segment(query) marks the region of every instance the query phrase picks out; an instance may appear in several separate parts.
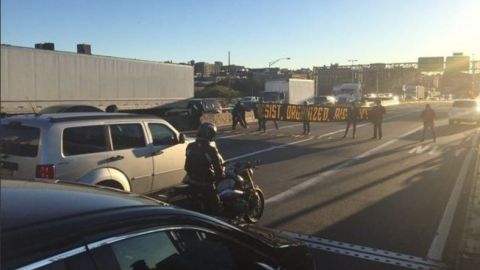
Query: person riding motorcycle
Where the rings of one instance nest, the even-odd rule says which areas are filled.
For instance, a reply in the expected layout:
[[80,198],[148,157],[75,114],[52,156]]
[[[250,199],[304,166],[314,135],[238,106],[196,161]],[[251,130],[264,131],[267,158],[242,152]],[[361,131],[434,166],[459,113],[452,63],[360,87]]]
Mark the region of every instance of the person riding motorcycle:
[[203,195],[204,201],[205,211],[210,214],[215,214],[219,212],[220,202],[215,186],[215,183],[225,177],[225,170],[223,165],[224,161],[217,148],[214,139],[217,132],[217,129],[215,125],[210,123],[202,123],[198,130],[195,142],[191,143],[187,146],[186,153],[185,171],[188,173],[187,182],[194,190],[194,191]]

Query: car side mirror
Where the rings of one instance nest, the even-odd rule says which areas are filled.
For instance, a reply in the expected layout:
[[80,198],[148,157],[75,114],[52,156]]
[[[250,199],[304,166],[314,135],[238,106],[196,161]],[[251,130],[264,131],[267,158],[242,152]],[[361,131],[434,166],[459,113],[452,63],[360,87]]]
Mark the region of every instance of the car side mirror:
[[187,141],[186,140],[185,134],[181,133],[180,134],[178,140],[179,143],[183,144]]

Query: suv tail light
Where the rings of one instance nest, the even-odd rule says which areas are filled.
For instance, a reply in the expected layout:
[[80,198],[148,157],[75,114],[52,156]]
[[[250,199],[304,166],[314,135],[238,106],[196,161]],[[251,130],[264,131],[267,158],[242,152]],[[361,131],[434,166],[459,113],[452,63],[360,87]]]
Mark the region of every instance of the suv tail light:
[[54,179],[55,177],[55,166],[51,164],[46,164],[48,165],[37,165],[36,168],[36,178],[50,179]]

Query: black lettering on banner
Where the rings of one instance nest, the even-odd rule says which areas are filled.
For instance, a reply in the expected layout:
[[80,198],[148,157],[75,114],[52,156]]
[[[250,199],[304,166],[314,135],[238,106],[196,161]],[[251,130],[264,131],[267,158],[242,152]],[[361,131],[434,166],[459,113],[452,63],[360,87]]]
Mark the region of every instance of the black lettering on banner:
[[[264,103],[264,115],[266,120],[291,121],[301,122],[306,115],[309,122],[338,122],[347,121],[349,112],[350,112],[349,108],[341,106],[325,106],[309,105],[305,108],[305,105],[286,104],[282,104]],[[359,121],[367,121],[370,108],[362,107],[359,110]],[[308,109],[307,110],[305,115],[305,109]]]

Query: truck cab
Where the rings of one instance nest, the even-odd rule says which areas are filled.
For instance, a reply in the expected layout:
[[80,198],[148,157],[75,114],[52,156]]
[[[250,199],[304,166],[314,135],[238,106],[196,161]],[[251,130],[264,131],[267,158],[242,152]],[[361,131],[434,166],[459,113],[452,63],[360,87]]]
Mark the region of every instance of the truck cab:
[[361,87],[361,84],[357,83],[345,83],[334,87],[333,92],[333,93],[337,100],[337,103],[341,103],[358,102],[362,100],[363,96],[363,91]]

